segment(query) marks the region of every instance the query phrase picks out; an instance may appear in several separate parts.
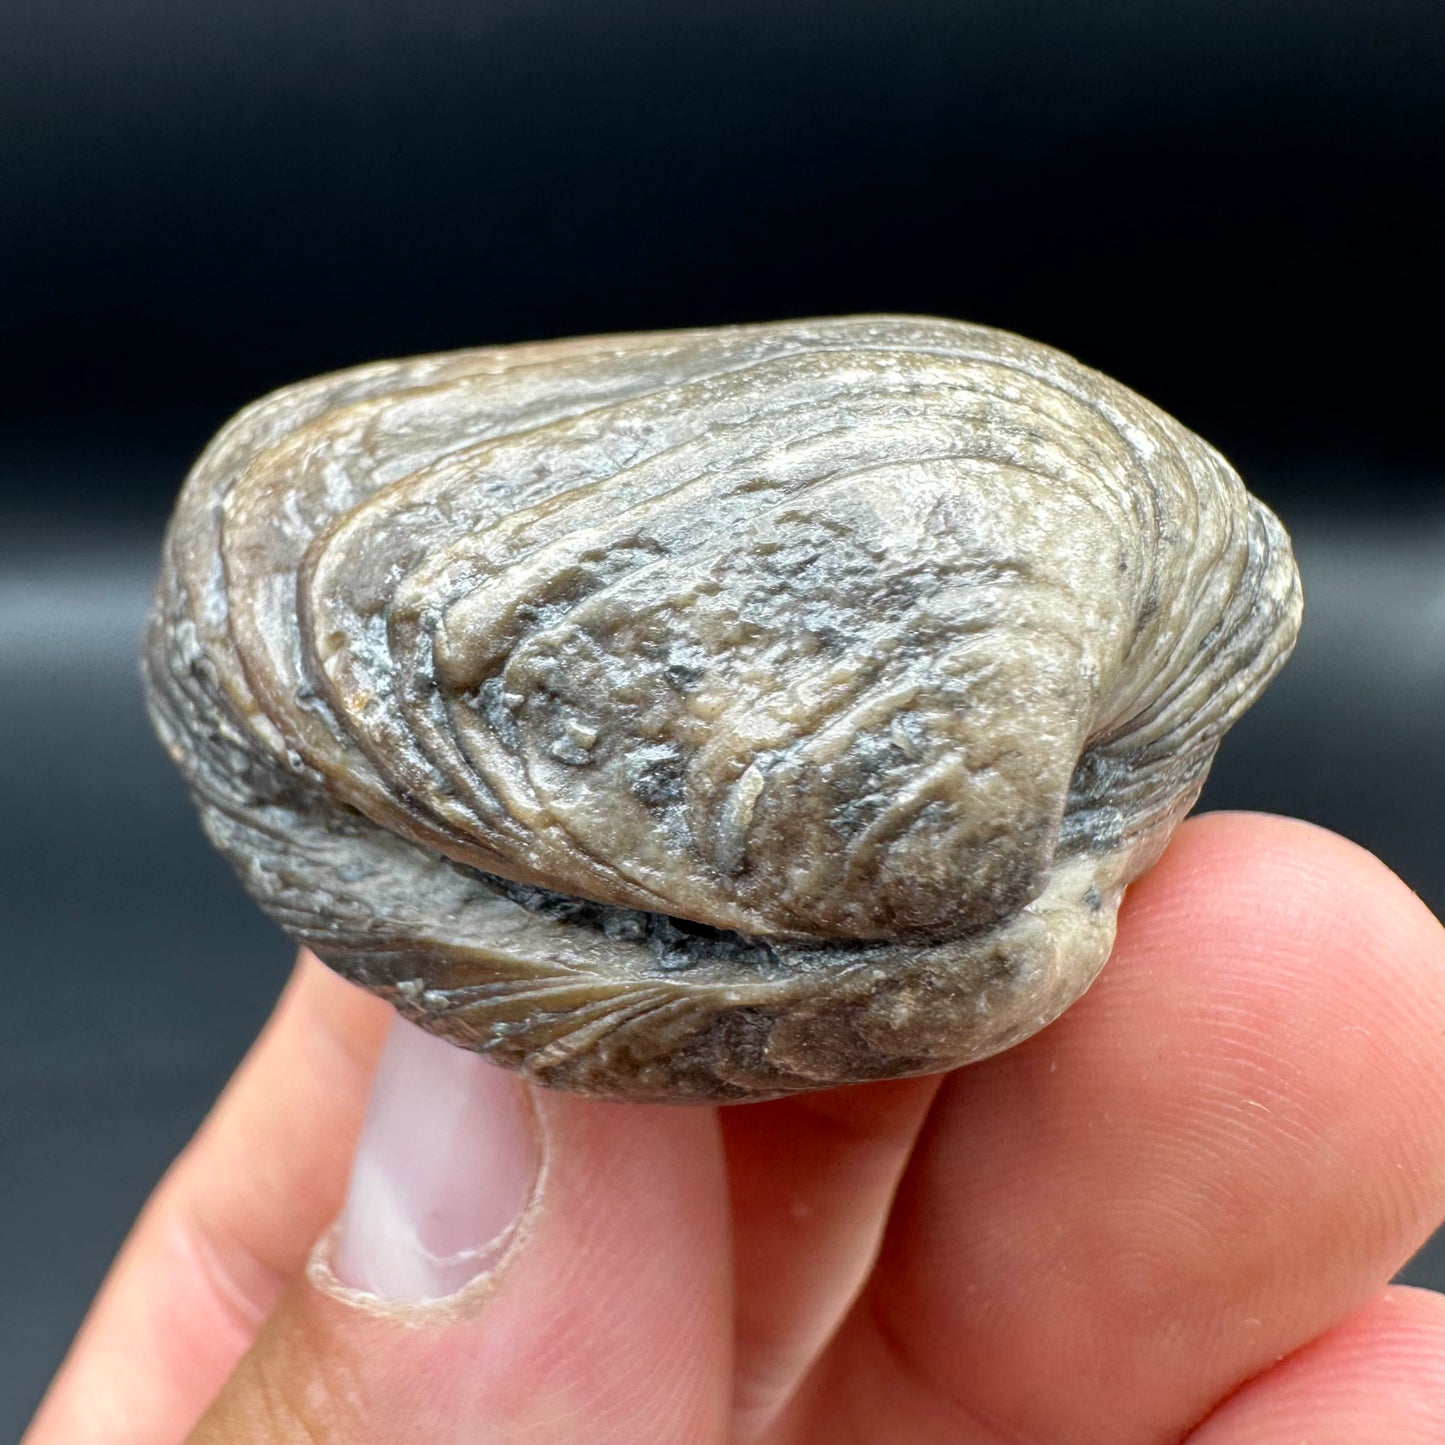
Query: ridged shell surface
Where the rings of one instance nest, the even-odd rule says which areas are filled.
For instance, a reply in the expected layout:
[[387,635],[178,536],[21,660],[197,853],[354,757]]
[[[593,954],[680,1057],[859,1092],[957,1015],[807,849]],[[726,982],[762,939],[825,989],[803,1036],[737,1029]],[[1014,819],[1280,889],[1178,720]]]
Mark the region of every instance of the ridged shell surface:
[[259,902],[290,934],[427,1028],[548,1084],[613,1097],[728,1101],[943,1069],[999,1051],[1044,1026],[1085,989],[1108,954],[1122,890],[1154,860],[1197,794],[1221,736],[1284,661],[1299,625],[1299,584],[1283,529],[1211,447],[1134,393],[1053,350],[987,327],[887,315],[600,338],[445,354],[368,366],[292,386],[244,410],[213,441],[190,475],[169,529],[146,661],[152,714],[214,840]]

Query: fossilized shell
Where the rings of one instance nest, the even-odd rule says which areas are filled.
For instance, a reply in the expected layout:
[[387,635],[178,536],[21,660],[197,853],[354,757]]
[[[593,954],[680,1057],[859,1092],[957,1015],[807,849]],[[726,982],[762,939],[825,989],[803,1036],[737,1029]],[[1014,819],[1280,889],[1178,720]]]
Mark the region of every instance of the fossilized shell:
[[1283,529],[1208,445],[1126,388],[1043,346],[980,325],[882,316],[577,340],[439,355],[363,367],[287,388],[240,413],[193,468],[169,530],[147,667],[153,715],[216,843],[272,918],[339,970],[391,999],[412,1020],[547,1084],[617,1098],[744,1099],[948,1068],[1000,1050],[1045,1026],[1087,987],[1108,954],[1123,888],[1153,861],[1196,796],[1221,736],[1284,661],[1299,625],[1299,584]]

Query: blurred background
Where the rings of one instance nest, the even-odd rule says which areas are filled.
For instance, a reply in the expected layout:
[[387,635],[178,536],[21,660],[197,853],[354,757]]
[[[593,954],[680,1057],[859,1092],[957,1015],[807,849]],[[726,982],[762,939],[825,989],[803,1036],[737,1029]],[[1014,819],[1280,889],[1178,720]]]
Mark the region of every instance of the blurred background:
[[[1296,534],[1308,602],[1297,658],[1225,746],[1205,803],[1289,811],[1337,829],[1382,855],[1438,912],[1445,911],[1445,460],[1440,441],[1440,178],[1445,175],[1445,9],[1435,0],[788,0],[407,0],[4,0],[0,17],[0,903],[5,996],[0,1042],[0,1439],[18,1435],[141,1201],[198,1121],[269,1008],[291,954],[211,853],[143,717],[135,658],[165,513],[191,458],[229,413],[270,387],[380,356],[562,335],[874,310],[938,313],[1005,326],[1070,351],[1154,399],[1223,449]],[[1445,1286],[1445,1246],[1437,1240],[1406,1277]]]

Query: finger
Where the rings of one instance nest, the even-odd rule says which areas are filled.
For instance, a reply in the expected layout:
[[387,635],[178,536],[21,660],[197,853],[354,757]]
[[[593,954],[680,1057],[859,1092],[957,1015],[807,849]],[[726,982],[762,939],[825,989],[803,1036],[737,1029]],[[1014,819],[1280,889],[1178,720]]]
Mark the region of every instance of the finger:
[[25,1445],[160,1445],[181,1439],[249,1345],[289,1279],[300,1271],[317,1236],[339,1209],[371,1072],[391,1011],[384,1003],[345,983],[311,956],[303,954],[273,1016],[199,1132],[173,1165],[141,1214],[31,1426]]
[[1396,1288],[1244,1387],[1188,1438],[1188,1445],[1275,1445],[1282,1441],[1307,1441],[1311,1445],[1438,1445],[1445,1437],[1445,1297],[1424,1290]]
[[459,1440],[719,1443],[727,1438],[731,1372],[731,1308],[725,1179],[713,1111],[624,1106],[536,1092],[482,1060],[397,1021],[382,1057],[342,1219],[306,1278],[294,1285],[193,1435],[193,1441],[372,1445]]
[[860,1292],[875,1259],[895,1190],[939,1081],[931,1077],[867,1085],[720,1111],[732,1196],[736,1337],[735,1436],[741,1442],[759,1437],[780,1412]]
[[1112,1445],[1175,1439],[1238,1385],[1372,1298],[1445,1212],[1445,935],[1423,907],[1381,864],[1348,843],[1303,824],[1261,817],[1213,816],[1185,825],[1164,860],[1129,895],[1114,956],[1093,990],[1055,1026],[1007,1054],[952,1076],[941,1091],[904,1184],[865,1309],[856,1314],[849,1376],[834,1380],[836,1398],[857,1417],[868,1370],[905,1368],[937,1395],[1016,1440],[1107,1440]]

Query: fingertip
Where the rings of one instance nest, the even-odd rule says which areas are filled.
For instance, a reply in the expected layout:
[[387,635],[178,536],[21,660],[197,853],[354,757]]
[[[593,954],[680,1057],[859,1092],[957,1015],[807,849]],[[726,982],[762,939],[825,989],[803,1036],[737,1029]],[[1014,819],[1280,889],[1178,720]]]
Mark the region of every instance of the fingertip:
[[308,1033],[331,1040],[368,1067],[374,1064],[394,1012],[384,999],[338,973],[305,947],[298,951],[296,961],[281,998],[277,1013],[292,1010],[305,1016]]
[[1296,937],[1329,938],[1343,922],[1351,931],[1403,930],[1403,940],[1445,953],[1445,929],[1415,892],[1377,856],[1342,835],[1302,819],[1255,812],[1218,812],[1192,816],[1182,824],[1160,862],[1131,888],[1121,912],[1121,931],[1137,926],[1159,908],[1172,913],[1185,906],[1209,914],[1222,904],[1236,913],[1241,906],[1259,908],[1254,921],[1267,934],[1292,928]]
[[1354,1056],[1358,1042],[1372,1040],[1374,1061],[1385,1075],[1403,1072],[1431,1078],[1445,1071],[1445,1051],[1438,1046],[1445,1028],[1445,929],[1410,888],[1375,856],[1341,836],[1300,820],[1260,814],[1210,814],[1188,820],[1158,866],[1132,888],[1121,912],[1116,949],[1097,986],[1062,1028],[1087,1026],[1091,1015],[1124,1011],[1136,1026],[1151,1014],[1165,1038],[1193,1033],[1198,1043],[1230,1033],[1227,1020],[1236,1015],[1235,1043],[1246,1044],[1252,1021],[1261,1068],[1303,1052],[1314,1070],[1319,1051],[1340,1043],[1343,1056]]
[[[1061,1038],[1091,1048],[1113,1068],[1112,1094],[1131,1098],[1136,1117],[1195,1134],[1196,1147],[1217,1161],[1216,1181],[1227,1163],[1265,1177],[1323,1180],[1353,1174],[1360,1199],[1354,1230],[1339,1233],[1329,1268],[1341,1271],[1389,1238],[1393,1252],[1369,1266],[1383,1282],[1432,1229],[1445,1197],[1445,1021],[1445,930],[1408,886],[1367,850],[1316,825],[1268,814],[1210,814],[1188,821],[1158,867],[1135,887],[1122,913],[1115,952],[1095,991],[1061,1027]],[[1322,1199],[1314,1212],[1322,1221],[1333,1214]]]
[[[716,1440],[730,1402],[730,1283],[721,1149],[711,1111],[613,1104],[538,1091],[534,1096],[542,1165],[519,1227],[506,1229],[496,1251],[470,1248],[440,1211],[465,1206],[465,1226],[482,1225],[475,1200],[491,1164],[516,1171],[497,1155],[497,1132],[478,1117],[497,1106],[508,1078],[493,1066],[445,1045],[411,1036],[413,1080],[392,1085],[388,1111],[405,1102],[419,1137],[393,1161],[373,1160],[370,1189],[385,1194],[382,1225],[400,1228],[445,1263],[465,1252],[484,1266],[448,1295],[436,1295],[434,1270],[416,1291],[414,1258],[377,1270],[374,1256],[349,1290],[327,1275],[344,1261],[320,1253],[306,1277],[292,1287],[201,1423],[195,1441],[345,1441],[350,1445],[407,1439]],[[436,1098],[399,1099],[397,1089],[454,1090],[473,1093],[456,1128],[435,1129]],[[485,1234],[500,1218],[487,1200]]]
[[[1378,1292],[1445,1214],[1445,933],[1415,896],[1365,850],[1312,825],[1261,815],[1222,814],[1188,821],[1158,865],[1129,891],[1112,956],[1092,990],[1050,1027],[1009,1052],[947,1079],[905,1189],[884,1276],[890,1320],[944,1379],[962,1361],[989,1417],[1044,1438],[1106,1430],[1122,1391],[1164,1426],[1182,1429],[1226,1389],[1314,1337]],[[1061,1391],[1040,1393],[1030,1362],[1055,1359]]]
[[1189,1445],[1270,1445],[1274,1441],[1300,1439],[1324,1445],[1359,1445],[1365,1441],[1391,1445],[1434,1445],[1445,1436],[1445,1297],[1430,1291],[1396,1287],[1364,1307],[1331,1330],[1247,1383],[1214,1411],[1189,1438]]

